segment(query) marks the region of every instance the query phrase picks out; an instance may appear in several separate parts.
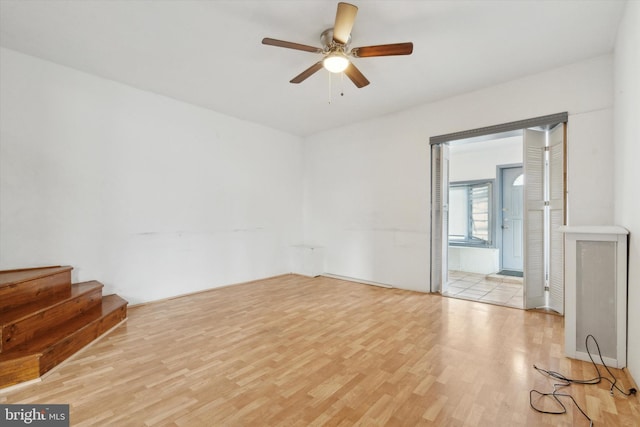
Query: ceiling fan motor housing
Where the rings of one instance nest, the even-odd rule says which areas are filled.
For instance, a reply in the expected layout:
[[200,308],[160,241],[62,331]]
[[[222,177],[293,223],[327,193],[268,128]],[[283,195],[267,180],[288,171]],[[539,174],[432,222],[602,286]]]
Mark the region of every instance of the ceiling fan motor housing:
[[333,39],[333,28],[329,28],[322,32],[320,39],[324,52],[332,52],[338,50],[342,50],[342,52],[346,53],[350,44],[351,40],[351,36],[350,34],[346,44],[342,45],[341,43],[337,42]]

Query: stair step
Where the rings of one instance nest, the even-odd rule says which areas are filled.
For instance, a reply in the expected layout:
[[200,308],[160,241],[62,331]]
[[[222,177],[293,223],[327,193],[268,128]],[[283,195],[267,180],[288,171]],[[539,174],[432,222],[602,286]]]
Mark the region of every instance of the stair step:
[[29,303],[18,307],[0,315],[0,353],[3,353],[27,341],[46,333],[59,325],[67,322],[71,319],[88,311],[93,307],[100,304],[103,285],[95,280],[72,285],[69,297],[44,306],[39,302],[34,302],[32,307]]
[[127,301],[116,295],[109,295],[102,298],[101,303],[86,311],[45,334],[40,335],[0,355],[0,388],[13,385],[39,377],[81,349],[125,319],[127,315]]
[[40,375],[45,373],[75,353],[124,320],[127,316],[127,301],[116,295],[110,295],[103,298],[103,303],[98,317],[89,323],[78,329],[74,333],[63,340],[57,342],[42,353],[40,364]]
[[69,291],[71,284],[71,273],[72,267],[68,266],[55,266],[38,268],[0,271],[0,313],[12,310],[24,304],[28,304],[37,299],[44,298],[49,298],[65,294]]
[[34,353],[21,356],[18,356],[11,358],[4,357],[0,354],[0,389],[38,378],[40,377],[40,353]]

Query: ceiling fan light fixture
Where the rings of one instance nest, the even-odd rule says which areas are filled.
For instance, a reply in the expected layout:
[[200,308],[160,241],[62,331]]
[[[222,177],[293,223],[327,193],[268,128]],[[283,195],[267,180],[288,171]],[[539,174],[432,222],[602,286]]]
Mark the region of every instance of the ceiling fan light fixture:
[[349,64],[349,59],[342,53],[338,52],[334,52],[329,54],[323,59],[322,63],[325,69],[333,73],[338,73],[342,72],[347,68]]

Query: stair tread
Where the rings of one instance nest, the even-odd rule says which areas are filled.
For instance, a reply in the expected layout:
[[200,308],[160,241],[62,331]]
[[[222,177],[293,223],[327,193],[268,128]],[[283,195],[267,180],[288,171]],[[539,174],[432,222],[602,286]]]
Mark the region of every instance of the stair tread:
[[40,300],[32,302],[32,303],[19,306],[6,312],[0,312],[0,326],[19,320],[26,317],[35,315],[52,307],[66,302],[86,293],[93,291],[98,288],[102,288],[103,284],[97,281],[88,281],[71,285],[70,294],[63,296],[52,301],[48,300]]
[[80,332],[86,327],[110,314],[129,303],[117,295],[113,294],[111,295],[103,296],[101,304],[74,318],[67,322],[63,325],[45,334],[9,350],[5,353],[0,354],[0,363],[7,360],[11,360],[33,354],[42,353],[52,346],[68,337]]
[[22,269],[0,271],[0,287],[13,285],[19,283],[44,277],[62,272],[69,271],[74,268],[70,266],[48,266],[50,267],[45,267]]

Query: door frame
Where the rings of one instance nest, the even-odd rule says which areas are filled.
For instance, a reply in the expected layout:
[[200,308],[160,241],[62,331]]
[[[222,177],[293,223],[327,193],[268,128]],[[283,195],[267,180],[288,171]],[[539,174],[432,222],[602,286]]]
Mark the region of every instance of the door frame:
[[[449,142],[463,139],[475,141],[486,140],[489,135],[508,136],[517,132],[521,132],[525,129],[541,126],[554,126],[568,121],[568,112],[559,113],[543,116],[496,125],[430,137],[429,142],[431,154],[431,191],[430,228],[431,232],[430,277],[431,282],[429,288],[431,292],[442,292],[443,286],[442,281],[447,279],[447,273],[443,271],[442,257],[444,252],[449,249],[439,239],[434,241],[434,236],[443,236],[443,224],[447,223],[446,212],[447,206],[445,206],[445,215],[442,215],[443,209],[442,200],[434,199],[433,187],[441,183],[441,178],[433,166],[436,161],[433,154],[439,151],[436,146],[446,146]],[[524,238],[524,246],[527,247],[527,234]],[[436,253],[439,247],[440,253]],[[565,165],[567,160],[565,155]]]

